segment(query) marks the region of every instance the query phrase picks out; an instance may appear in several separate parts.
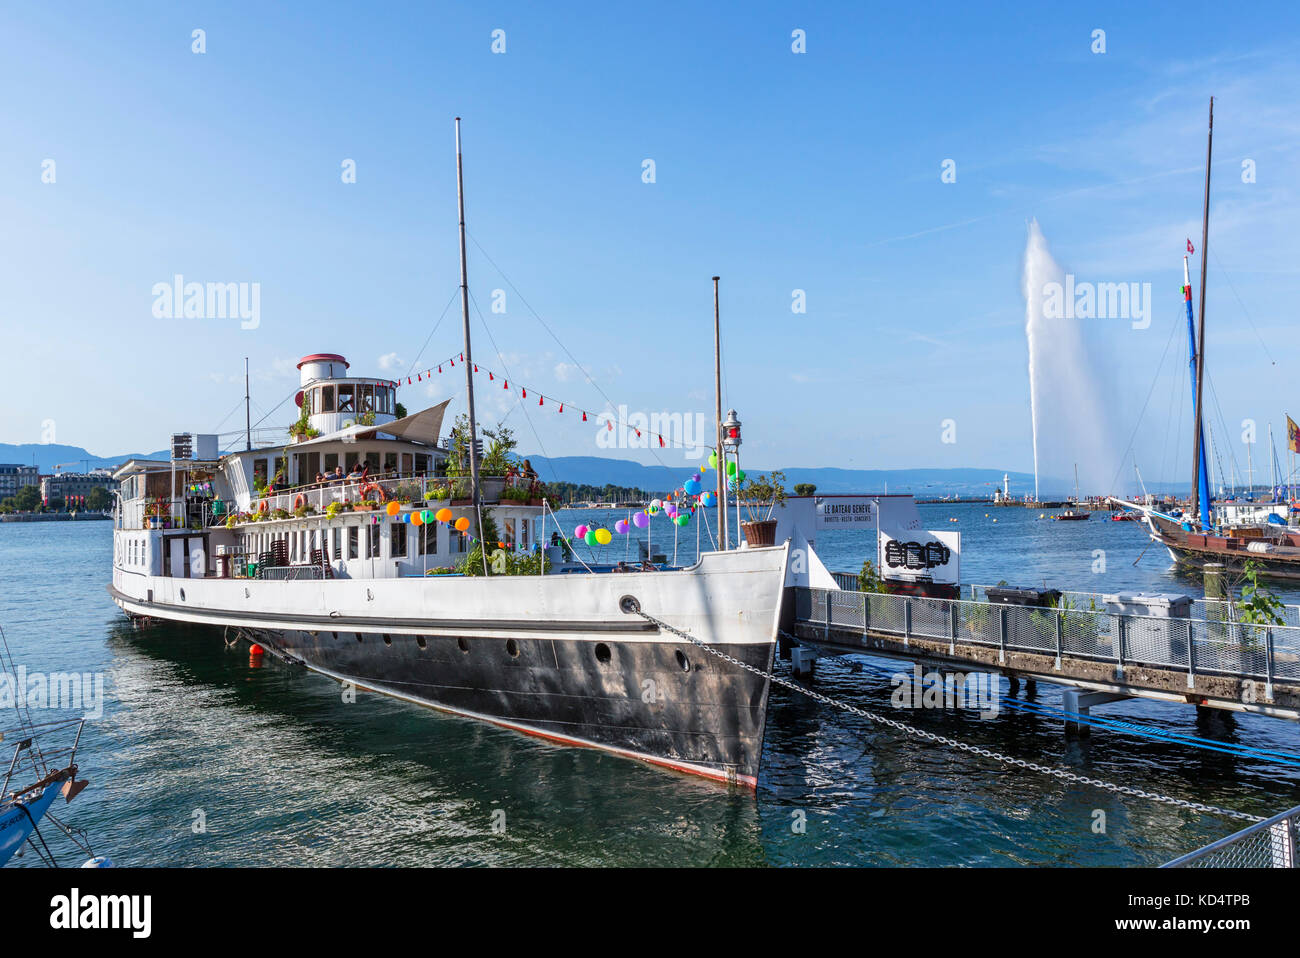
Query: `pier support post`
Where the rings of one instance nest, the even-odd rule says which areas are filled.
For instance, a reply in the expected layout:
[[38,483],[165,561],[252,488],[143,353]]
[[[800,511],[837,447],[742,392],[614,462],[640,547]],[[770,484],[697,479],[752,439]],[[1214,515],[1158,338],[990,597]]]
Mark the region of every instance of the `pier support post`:
[[1008,675],[1008,694],[1010,697],[1014,697],[1018,694],[1020,687],[1020,679],[1014,675]]
[[791,650],[792,671],[795,677],[812,679],[814,672],[814,665],[818,657],[817,650],[806,646],[797,646]]
[[[1118,701],[1126,700],[1133,697],[1122,693],[1091,691],[1079,689],[1066,689],[1063,693],[1063,708],[1065,712],[1084,717],[1089,715],[1092,707]],[[1090,725],[1075,721],[1067,717],[1065,724],[1066,737],[1087,737],[1090,732]]]

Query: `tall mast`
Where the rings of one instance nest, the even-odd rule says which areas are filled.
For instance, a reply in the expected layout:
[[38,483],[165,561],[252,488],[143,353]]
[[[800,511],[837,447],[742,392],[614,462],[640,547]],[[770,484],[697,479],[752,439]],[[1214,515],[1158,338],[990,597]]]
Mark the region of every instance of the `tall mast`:
[[246,382],[246,393],[245,397],[246,403],[246,451],[251,449],[251,416],[250,405],[249,382],[249,360],[246,356],[246,374],[245,378]]
[[471,342],[467,266],[462,157],[460,131],[460,117],[455,117],[455,124],[460,260],[461,291],[463,322],[464,357],[463,363],[466,378],[469,425],[468,450],[471,477],[472,499],[485,576],[487,572],[486,552],[487,547],[484,541],[477,456],[476,449],[477,435]]
[[1196,361],[1196,381],[1194,439],[1194,455],[1191,512],[1200,516],[1202,530],[1209,532],[1210,524],[1210,504],[1207,497],[1203,500],[1200,494],[1200,478],[1204,453],[1202,437],[1204,375],[1205,341],[1206,281],[1208,254],[1208,221],[1212,148],[1213,98],[1210,98],[1209,121],[1207,136],[1207,151],[1200,273],[1200,295]]
[[720,353],[719,284],[720,277],[713,276],[715,317],[714,329],[715,335],[715,404],[717,479],[717,493],[719,504],[718,518],[719,528],[719,551],[725,551],[728,547],[728,533],[726,483],[722,426],[721,370]]

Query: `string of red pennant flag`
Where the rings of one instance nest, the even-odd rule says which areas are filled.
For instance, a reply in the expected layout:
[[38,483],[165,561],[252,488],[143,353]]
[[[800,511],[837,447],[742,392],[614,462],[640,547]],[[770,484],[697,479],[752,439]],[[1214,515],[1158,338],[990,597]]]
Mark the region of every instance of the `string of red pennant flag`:
[[[613,431],[615,422],[633,431],[639,440],[645,434],[657,441],[659,448],[667,448],[670,442],[674,447],[687,448],[686,444],[676,442],[653,430],[643,429],[608,414],[597,414],[552,397],[550,402],[558,406],[557,414],[564,414],[567,405],[573,414],[580,414],[582,422],[588,422],[588,416],[604,418],[608,431]],[[440,374],[444,372],[444,367],[455,368],[457,363],[465,364],[463,351],[405,378],[405,385],[413,385],[432,378],[435,373]],[[527,386],[521,386],[516,390],[511,388],[508,379],[500,376],[504,390],[517,393],[521,400],[528,398]],[[494,371],[475,362],[472,369],[475,374],[486,372],[490,381],[495,382],[498,378]],[[534,388],[539,407],[545,407],[546,396]],[[692,444],[692,448],[713,448],[704,444]],[[395,384],[400,387],[404,384],[400,380]]]

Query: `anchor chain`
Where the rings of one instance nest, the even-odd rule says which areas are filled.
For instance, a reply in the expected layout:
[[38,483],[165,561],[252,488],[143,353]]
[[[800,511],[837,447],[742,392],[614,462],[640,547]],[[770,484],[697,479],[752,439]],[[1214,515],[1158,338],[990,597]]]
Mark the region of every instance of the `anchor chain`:
[[944,745],[1008,765],[1044,774],[1072,783],[1091,786],[1125,796],[1146,799],[1179,808],[1252,822],[1265,821],[1263,817],[1239,811],[1182,799],[1135,787],[1116,784],[1063,769],[1040,764],[967,743],[910,725],[838,700],[735,658],[714,645],[709,644],[646,613],[638,608],[635,613],[662,630],[685,640],[714,656],[777,684],[827,705],[856,715],[867,720],[937,744]]

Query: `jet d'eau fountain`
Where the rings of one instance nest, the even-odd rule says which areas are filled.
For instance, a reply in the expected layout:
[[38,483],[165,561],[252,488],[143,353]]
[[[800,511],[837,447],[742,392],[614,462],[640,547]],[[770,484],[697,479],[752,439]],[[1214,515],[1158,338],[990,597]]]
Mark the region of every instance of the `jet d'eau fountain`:
[[1077,283],[1088,295],[1074,299],[1075,285],[1053,258],[1036,219],[1029,224],[1023,272],[1023,293],[1025,297],[1035,484],[1035,498],[1040,498],[1039,482],[1064,491],[1077,463],[1080,487],[1085,494],[1106,493],[1116,478],[1120,455],[1114,444],[1112,404],[1118,400],[1115,384],[1106,379],[1096,353],[1098,340],[1105,335],[1101,327],[1114,312],[1116,318],[1138,317],[1137,323],[1149,322],[1149,291],[1104,283],[1100,289]]

